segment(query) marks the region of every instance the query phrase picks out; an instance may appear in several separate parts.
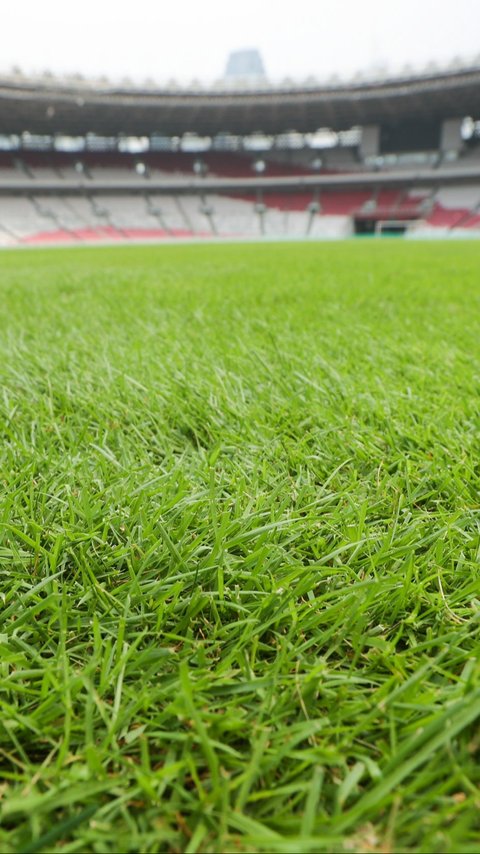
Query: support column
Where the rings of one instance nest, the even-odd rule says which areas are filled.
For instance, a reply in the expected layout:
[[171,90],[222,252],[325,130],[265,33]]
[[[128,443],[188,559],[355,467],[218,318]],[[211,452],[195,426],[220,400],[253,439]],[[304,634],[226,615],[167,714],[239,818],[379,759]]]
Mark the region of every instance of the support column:
[[451,119],[447,119],[442,122],[440,140],[440,148],[442,155],[444,155],[449,152],[459,153],[462,147],[462,140],[461,131],[463,119],[459,118],[455,118]]
[[380,127],[377,125],[370,125],[362,127],[362,132],[360,146],[360,154],[362,161],[370,157],[374,157],[378,155],[380,151]]

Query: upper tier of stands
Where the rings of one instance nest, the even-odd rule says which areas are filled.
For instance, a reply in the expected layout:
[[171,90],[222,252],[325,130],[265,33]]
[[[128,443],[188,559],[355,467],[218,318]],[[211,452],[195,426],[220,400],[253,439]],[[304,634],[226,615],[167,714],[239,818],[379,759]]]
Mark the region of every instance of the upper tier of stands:
[[205,152],[200,155],[181,152],[146,152],[139,154],[108,153],[87,151],[76,153],[42,151],[38,152],[23,151],[19,153],[12,151],[0,151],[0,180],[5,181],[28,177],[35,180],[77,179],[82,176],[87,180],[129,179],[138,181],[140,176],[146,180],[174,176],[182,177],[203,174],[209,174],[221,177],[248,178],[262,173],[262,169],[271,177],[309,174],[313,170],[300,166],[271,160],[267,162],[262,155],[253,156],[245,154],[214,152]]
[[[142,177],[148,181],[168,177],[215,176],[228,178],[281,177],[313,175],[357,174],[367,171],[377,171],[384,174],[393,171],[419,169],[418,162],[406,158],[384,159],[381,164],[364,164],[359,157],[355,147],[338,147],[318,150],[251,152],[223,152],[209,151],[194,153],[175,151],[133,153],[104,151],[87,151],[71,152],[48,150],[38,151],[20,150],[0,151],[0,182],[28,177],[34,180],[62,180],[83,178],[88,181],[115,179],[138,181]],[[480,145],[464,149],[458,158],[446,161],[438,154],[420,167],[441,173],[442,169],[457,170],[468,168],[480,168]]]

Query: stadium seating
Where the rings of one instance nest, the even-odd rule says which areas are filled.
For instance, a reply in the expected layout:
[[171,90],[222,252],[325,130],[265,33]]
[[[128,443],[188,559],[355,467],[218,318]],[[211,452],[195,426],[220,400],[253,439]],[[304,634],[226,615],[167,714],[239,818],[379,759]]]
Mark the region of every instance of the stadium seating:
[[[259,190],[226,195],[187,192],[168,194],[155,189],[154,180],[198,177],[200,162],[204,174],[221,177],[250,178],[254,176],[258,154],[208,151],[198,155],[185,152],[148,152],[138,155],[109,152],[59,152],[51,151],[0,152],[0,184],[5,189],[0,198],[0,241],[2,245],[24,242],[148,239],[179,236],[214,237],[334,237],[351,233],[353,220],[382,220],[415,221],[417,233],[439,230],[473,232],[480,228],[480,185],[449,184],[434,191],[416,186],[399,189],[335,189]],[[283,162],[276,156],[261,155],[266,165],[264,174],[271,177],[294,176],[312,173],[304,164]],[[322,167],[327,174],[341,168],[360,168],[351,151],[332,149],[323,157]],[[108,184],[136,182],[136,192],[108,192]],[[59,192],[67,180],[83,185],[81,193]],[[19,180],[24,182],[24,195],[8,194],[8,187]],[[464,156],[470,162],[480,159],[476,150]],[[436,169],[436,176],[441,176],[443,168],[452,168],[449,163]]]

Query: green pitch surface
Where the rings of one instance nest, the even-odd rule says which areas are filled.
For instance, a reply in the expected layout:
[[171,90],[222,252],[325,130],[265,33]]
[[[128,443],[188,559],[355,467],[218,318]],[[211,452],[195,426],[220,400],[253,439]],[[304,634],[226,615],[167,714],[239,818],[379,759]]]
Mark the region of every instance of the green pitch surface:
[[479,838],[480,582],[480,244],[385,243],[179,246],[3,253],[0,259],[1,343],[0,687],[0,849],[7,852],[300,852],[477,851]]

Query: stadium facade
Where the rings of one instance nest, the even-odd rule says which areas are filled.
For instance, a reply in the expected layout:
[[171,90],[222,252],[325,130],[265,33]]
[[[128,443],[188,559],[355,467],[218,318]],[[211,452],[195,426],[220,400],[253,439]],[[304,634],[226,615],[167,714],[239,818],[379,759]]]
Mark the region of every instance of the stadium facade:
[[370,80],[359,77],[345,85],[334,79],[322,86],[312,79],[299,86],[287,81],[275,87],[259,75],[238,82],[234,76],[207,88],[194,84],[189,87],[116,86],[106,81],[58,80],[51,76],[35,79],[16,74],[0,77],[0,245],[101,240],[156,239],[167,236],[290,237],[339,237],[355,233],[480,234],[480,65],[404,74],[393,79]]

